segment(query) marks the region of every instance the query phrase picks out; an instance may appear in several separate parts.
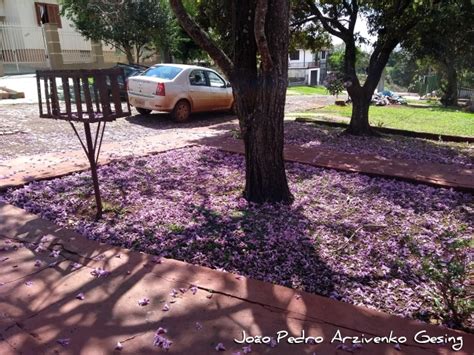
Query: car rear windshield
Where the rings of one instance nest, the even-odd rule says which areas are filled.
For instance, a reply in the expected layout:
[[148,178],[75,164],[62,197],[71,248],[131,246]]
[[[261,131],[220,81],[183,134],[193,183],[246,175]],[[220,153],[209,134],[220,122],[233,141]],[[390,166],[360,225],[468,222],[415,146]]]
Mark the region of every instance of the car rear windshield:
[[143,76],[154,77],[158,78],[171,80],[175,78],[182,70],[182,69],[177,67],[171,66],[155,66],[157,67],[152,67],[147,70],[142,74]]

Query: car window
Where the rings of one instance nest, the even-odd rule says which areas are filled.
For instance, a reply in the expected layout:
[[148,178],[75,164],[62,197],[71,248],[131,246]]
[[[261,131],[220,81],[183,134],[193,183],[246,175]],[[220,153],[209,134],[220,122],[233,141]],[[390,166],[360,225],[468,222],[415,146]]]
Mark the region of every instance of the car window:
[[211,88],[212,87],[217,87],[222,88],[226,86],[226,85],[225,81],[216,74],[216,73],[208,71],[209,72],[207,72]]
[[189,78],[190,84],[190,85],[197,86],[207,86],[207,83],[205,74],[203,70],[193,70],[190,74]]
[[171,80],[175,78],[182,70],[182,69],[177,67],[171,66],[155,66],[157,67],[152,67],[146,70],[142,75],[143,76],[154,77],[158,78]]

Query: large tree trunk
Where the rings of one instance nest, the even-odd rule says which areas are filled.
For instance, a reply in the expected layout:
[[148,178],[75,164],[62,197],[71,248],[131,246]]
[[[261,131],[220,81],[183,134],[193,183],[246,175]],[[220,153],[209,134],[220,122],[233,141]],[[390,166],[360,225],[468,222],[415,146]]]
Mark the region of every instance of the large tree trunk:
[[233,58],[231,60],[188,15],[180,0],[170,0],[171,7],[185,30],[217,63],[227,76],[232,84],[240,126],[245,146],[246,168],[246,179],[244,195],[248,201],[257,203],[270,202],[291,203],[293,199],[287,183],[283,153],[284,138],[283,133],[284,111],[288,74],[289,16],[290,1],[286,0],[233,0],[229,3],[232,7]]
[[362,89],[356,94],[351,95],[352,103],[352,113],[349,127],[347,130],[347,132],[354,135],[368,136],[375,134],[369,123],[369,115],[370,99],[371,98],[367,99],[367,95]]
[[[352,113],[349,127],[346,132],[355,135],[363,135],[367,136],[375,134],[374,133],[369,124],[369,106],[374,89],[370,82],[366,82],[363,87],[361,86],[357,76],[355,67],[356,61],[356,50],[355,41],[347,41],[346,46],[344,60],[344,79],[347,85],[348,85],[347,90],[352,102]],[[368,78],[366,80],[372,80],[374,79]]]
[[278,74],[274,72],[266,77],[261,79],[256,94],[256,99],[243,97],[238,99],[241,106],[250,101],[254,101],[253,113],[245,117],[240,117],[243,123],[242,132],[245,146],[246,166],[246,181],[244,195],[247,200],[258,203],[269,202],[276,202],[291,203],[293,199],[288,187],[283,156],[284,111],[286,90],[286,82],[279,79]]
[[[245,197],[248,201],[259,203],[266,202],[274,202],[291,203],[293,199],[288,186],[283,155],[284,137],[284,112],[287,84],[289,34],[288,30],[289,6],[287,0],[270,0],[265,20],[265,45],[269,47],[264,49],[266,53],[261,54],[260,70],[256,72],[256,46],[254,32],[254,20],[248,23],[249,11],[242,1],[238,1],[237,18],[238,27],[245,29],[250,25],[249,38],[245,38],[241,30],[236,30],[236,38],[235,57],[236,66],[240,67],[232,79],[237,89],[237,111],[245,144],[246,164],[246,181],[244,193]],[[254,7],[251,0],[246,6]],[[246,50],[239,49],[240,43]],[[270,60],[271,65],[265,61]]]
[[449,63],[445,63],[446,76],[447,82],[444,88],[443,93],[441,100],[442,104],[446,106],[456,106],[458,100],[457,75],[457,71],[452,63],[448,62]]

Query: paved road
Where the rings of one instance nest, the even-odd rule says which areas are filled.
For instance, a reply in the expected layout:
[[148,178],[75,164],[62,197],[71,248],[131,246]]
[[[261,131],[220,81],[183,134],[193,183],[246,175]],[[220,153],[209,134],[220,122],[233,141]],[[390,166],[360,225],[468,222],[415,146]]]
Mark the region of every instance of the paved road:
[[[36,104],[28,104],[8,105],[2,104],[0,108],[0,161],[15,158],[21,156],[41,153],[58,152],[81,149],[80,145],[71,128],[66,122],[47,119],[38,119],[38,108]],[[120,119],[107,125],[103,141],[108,143],[167,133],[171,131],[185,131],[190,128],[199,127],[206,127],[222,123],[235,121],[235,116],[224,114],[202,114],[194,115],[189,123],[181,124],[174,123],[167,114],[156,113],[149,116],[141,116],[132,108],[132,116]],[[288,96],[286,108],[287,112],[303,111],[331,103],[331,96]]]

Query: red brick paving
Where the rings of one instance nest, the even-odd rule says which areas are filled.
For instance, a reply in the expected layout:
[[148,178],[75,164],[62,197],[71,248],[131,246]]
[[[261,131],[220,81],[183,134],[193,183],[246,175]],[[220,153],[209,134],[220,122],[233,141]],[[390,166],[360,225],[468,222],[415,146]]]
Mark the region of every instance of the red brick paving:
[[[342,153],[332,150],[324,149],[317,147],[305,148],[293,145],[286,145],[284,151],[285,160],[338,170],[352,172],[358,172],[376,176],[389,177],[393,177],[405,180],[423,183],[441,187],[453,188],[468,191],[474,191],[474,170],[462,168],[453,165],[433,163],[427,163],[416,161],[384,158],[376,155],[364,154],[354,154]],[[243,142],[227,135],[228,136],[211,137],[203,138],[200,143],[215,147],[222,150],[242,154],[244,153],[244,149]]]
[[[413,335],[422,330],[433,336],[463,337],[463,349],[456,354],[470,354],[474,349],[474,336],[421,323],[279,286],[168,259],[158,264],[148,255],[90,241],[70,230],[59,227],[15,207],[3,204],[0,209],[0,257],[5,258],[0,269],[0,281],[4,283],[0,288],[0,350],[2,354],[32,353],[97,354],[111,354],[119,340],[123,345],[122,353],[135,354],[146,354],[159,350],[153,346],[154,333],[160,326],[169,330],[165,336],[173,342],[169,354],[214,354],[217,343],[223,342],[229,355],[242,350],[242,346],[232,340],[241,338],[243,329],[247,334],[275,336],[277,331],[284,330],[298,337],[302,328],[308,336],[321,336],[325,340],[320,344],[289,344],[283,341],[274,348],[264,345],[252,345],[253,354],[343,354],[347,353],[329,341],[339,329],[343,336],[388,336],[392,330],[394,335],[407,337],[407,341],[398,352],[392,344],[364,344],[355,354],[454,354],[447,346],[418,344],[413,341]],[[90,273],[97,266],[111,272],[109,276],[95,279]],[[171,290],[181,288],[189,290],[175,298],[170,295]],[[57,260],[48,256],[52,248],[62,250]],[[38,252],[32,244],[41,240],[46,251]],[[149,305],[141,307],[137,301],[145,296],[151,300]],[[70,338],[70,344],[66,347],[59,345],[56,340]],[[198,288],[195,295],[187,288],[195,284]],[[84,292],[85,300],[77,300],[76,294]],[[171,307],[168,312],[161,311],[166,302]],[[41,267],[34,267],[35,260],[42,260]],[[73,271],[72,263],[79,263],[81,267]],[[47,267],[48,263],[56,262],[56,266]]]

